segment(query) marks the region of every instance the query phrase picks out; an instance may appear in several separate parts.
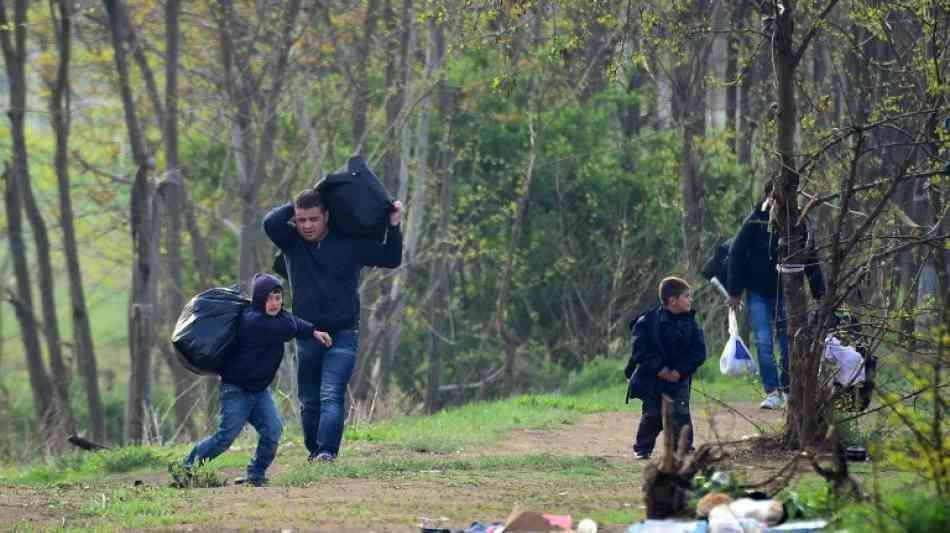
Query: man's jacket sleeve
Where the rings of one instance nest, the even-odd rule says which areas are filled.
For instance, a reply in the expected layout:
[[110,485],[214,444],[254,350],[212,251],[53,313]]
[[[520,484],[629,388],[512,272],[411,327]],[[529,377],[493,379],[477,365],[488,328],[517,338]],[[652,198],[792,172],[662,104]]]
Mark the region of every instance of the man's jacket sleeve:
[[822,270],[819,261],[813,238],[813,234],[809,234],[809,238],[806,239],[806,249],[805,272],[808,279],[810,291],[815,300],[820,300],[824,295],[826,289]]
[[292,203],[288,203],[275,208],[264,217],[263,224],[264,232],[275,245],[282,250],[290,249],[294,240],[297,236],[296,229],[292,227],[289,223],[294,216],[295,211]]
[[743,267],[745,263],[747,250],[752,231],[752,225],[748,218],[743,224],[739,231],[730,248],[728,263],[728,281],[727,286],[730,296],[735,297],[741,296],[743,288]]

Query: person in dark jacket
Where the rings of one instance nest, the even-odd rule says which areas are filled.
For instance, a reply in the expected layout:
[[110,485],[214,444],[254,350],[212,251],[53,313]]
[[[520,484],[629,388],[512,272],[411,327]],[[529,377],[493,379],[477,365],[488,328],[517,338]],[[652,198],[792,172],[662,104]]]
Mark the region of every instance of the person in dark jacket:
[[333,348],[329,348],[311,339],[297,339],[298,373],[298,387],[305,444],[311,461],[332,462],[339,453],[344,423],[343,405],[345,393],[355,365],[358,342],[358,328],[360,309],[359,280],[362,267],[369,266],[396,268],[402,263],[402,235],[400,229],[402,203],[396,200],[389,216],[389,225],[383,242],[352,239],[331,231],[329,225],[330,213],[325,207],[318,191],[309,189],[298,194],[293,202],[277,207],[265,216],[263,223],[265,233],[283,253],[291,284],[294,314],[314,323],[316,327],[330,333],[334,340]]
[[217,432],[197,443],[184,461],[185,468],[211,460],[229,448],[248,421],[260,435],[255,455],[247,468],[247,475],[236,482],[260,486],[266,483],[265,471],[274,459],[282,430],[282,424],[268,388],[277,372],[284,353],[283,344],[290,339],[314,339],[326,347],[332,344],[331,337],[325,332],[317,330],[310,322],[296,317],[282,308],[282,286],[280,280],[268,274],[256,274],[252,282],[252,301],[241,315],[237,337],[237,351],[221,371],[220,396],[220,424]]
[[[750,322],[753,332],[760,375],[766,397],[759,406],[764,409],[780,409],[784,407],[789,378],[787,324],[778,268],[778,235],[770,229],[771,187],[767,185],[764,197],[744,222],[731,246],[728,264],[729,274],[729,305],[733,308],[739,307],[741,292],[746,291]],[[816,300],[822,298],[825,288],[822,274],[811,240],[806,238],[806,256],[802,262],[812,295]],[[773,354],[773,328],[777,334],[780,350],[780,375],[776,367]]]
[[706,350],[704,334],[695,317],[695,313],[691,308],[691,288],[687,282],[677,277],[667,277],[661,281],[658,292],[662,304],[635,318],[631,325],[632,335],[632,354],[625,368],[625,375],[629,381],[635,374],[637,395],[642,401],[642,413],[633,449],[636,459],[648,459],[653,451],[656,439],[663,428],[662,413],[662,395],[672,399],[674,434],[678,436],[683,426],[690,426],[688,448],[692,448],[692,429],[689,405],[691,377],[706,359]]

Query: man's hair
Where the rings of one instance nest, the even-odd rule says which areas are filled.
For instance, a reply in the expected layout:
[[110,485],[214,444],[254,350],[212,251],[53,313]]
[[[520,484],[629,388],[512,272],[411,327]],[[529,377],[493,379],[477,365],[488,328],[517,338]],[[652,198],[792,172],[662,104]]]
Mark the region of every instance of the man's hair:
[[294,199],[294,207],[302,209],[307,209],[315,207],[325,208],[320,193],[315,189],[306,189],[297,194]]
[[283,291],[283,290],[281,286],[278,286],[269,291],[269,294],[281,293],[282,295]]
[[662,279],[658,287],[658,293],[661,301],[665,306],[670,299],[679,297],[691,290],[690,285],[684,280],[678,277],[670,276]]

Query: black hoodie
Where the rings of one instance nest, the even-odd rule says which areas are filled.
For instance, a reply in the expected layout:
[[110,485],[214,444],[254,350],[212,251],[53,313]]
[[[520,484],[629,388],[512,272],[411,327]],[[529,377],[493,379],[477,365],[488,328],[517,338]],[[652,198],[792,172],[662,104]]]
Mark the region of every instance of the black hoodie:
[[275,289],[283,289],[280,280],[268,274],[255,274],[252,283],[252,303],[243,311],[238,332],[238,348],[235,356],[231,358],[221,373],[223,382],[237,385],[250,392],[258,392],[267,388],[276,374],[283,356],[283,343],[293,338],[313,338],[314,326],[305,320],[300,319],[283,309],[275,316],[271,316],[266,313],[265,305],[269,294]]
[[[731,296],[739,297],[744,289],[769,297],[776,297],[780,289],[780,277],[776,269],[778,250],[778,239],[776,233],[769,230],[769,210],[756,208],[743,223],[731,247],[728,264],[729,276],[727,287]],[[824,280],[813,243],[809,239],[805,251],[805,271],[813,298],[821,299],[825,290]]]

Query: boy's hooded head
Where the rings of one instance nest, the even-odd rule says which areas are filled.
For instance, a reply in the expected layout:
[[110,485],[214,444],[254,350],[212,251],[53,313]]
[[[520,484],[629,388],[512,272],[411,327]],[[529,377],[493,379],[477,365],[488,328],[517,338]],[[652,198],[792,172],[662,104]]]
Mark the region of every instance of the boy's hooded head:
[[280,311],[282,307],[282,286],[281,282],[277,277],[264,273],[257,273],[252,280],[252,307],[256,310],[271,316],[276,316]]

